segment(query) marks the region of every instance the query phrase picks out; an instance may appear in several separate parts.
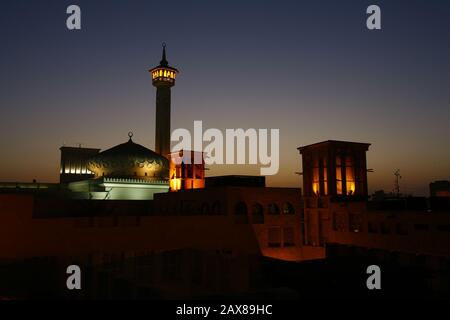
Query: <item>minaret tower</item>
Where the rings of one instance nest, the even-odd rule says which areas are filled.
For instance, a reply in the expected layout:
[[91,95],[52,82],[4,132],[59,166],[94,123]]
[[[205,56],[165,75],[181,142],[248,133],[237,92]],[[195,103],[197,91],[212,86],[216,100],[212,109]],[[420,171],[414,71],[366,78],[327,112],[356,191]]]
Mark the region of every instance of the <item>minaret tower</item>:
[[178,72],[176,68],[170,67],[166,58],[166,46],[164,42],[162,46],[163,47],[162,58],[159,65],[150,70],[149,71],[152,77],[152,84],[157,88],[156,97],[156,121],[155,144],[155,152],[169,159],[170,147],[170,124],[171,92],[171,87],[175,85],[175,79]]

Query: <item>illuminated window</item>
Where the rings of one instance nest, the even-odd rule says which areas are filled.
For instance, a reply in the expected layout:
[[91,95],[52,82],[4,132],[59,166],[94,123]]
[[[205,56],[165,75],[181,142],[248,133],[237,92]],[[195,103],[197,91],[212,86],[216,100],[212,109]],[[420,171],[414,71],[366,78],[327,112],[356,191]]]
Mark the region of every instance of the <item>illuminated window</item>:
[[345,164],[346,180],[346,187],[347,195],[353,195],[355,192],[355,187],[354,168],[354,161],[353,157],[347,155]]
[[341,157],[339,154],[336,158],[336,193],[340,195],[341,195],[343,191],[342,182],[342,166]]
[[313,184],[312,186],[314,194],[319,195],[320,191],[319,174],[319,167],[318,158],[316,157],[314,158],[313,167]]
[[327,167],[326,158],[322,158],[322,166],[323,184],[323,189],[324,187],[323,193],[324,195],[328,195],[328,182]]

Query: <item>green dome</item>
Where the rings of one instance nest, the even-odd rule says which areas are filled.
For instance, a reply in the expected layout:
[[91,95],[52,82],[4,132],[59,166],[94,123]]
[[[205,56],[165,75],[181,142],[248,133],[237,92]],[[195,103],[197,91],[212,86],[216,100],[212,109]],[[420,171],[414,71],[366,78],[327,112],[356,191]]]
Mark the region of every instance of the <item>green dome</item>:
[[88,165],[88,169],[94,173],[96,178],[101,177],[128,178],[151,179],[168,179],[169,175],[169,161],[164,157],[151,150],[133,142],[130,135],[129,141],[101,152],[89,160]]

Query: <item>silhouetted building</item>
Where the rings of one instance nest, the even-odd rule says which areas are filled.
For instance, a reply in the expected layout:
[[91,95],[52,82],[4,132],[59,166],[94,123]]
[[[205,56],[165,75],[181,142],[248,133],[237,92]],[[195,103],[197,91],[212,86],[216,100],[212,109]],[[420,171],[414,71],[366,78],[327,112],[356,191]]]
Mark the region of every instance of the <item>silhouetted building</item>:
[[302,156],[305,215],[302,225],[306,245],[319,246],[324,246],[328,240],[332,219],[340,219],[342,215],[350,214],[355,223],[361,220],[363,214],[366,210],[366,204],[368,195],[367,182],[366,152],[370,144],[328,140],[323,142],[297,148]]
[[90,148],[74,147],[70,147],[64,146],[60,148],[61,153],[60,174],[60,183],[67,183],[71,182],[84,180],[92,178],[95,175],[89,170],[88,165],[89,159],[99,153],[100,149]]
[[214,176],[206,178],[206,187],[226,186],[247,187],[266,187],[265,180],[265,176],[256,176],[234,175],[227,175],[225,176]]
[[433,197],[450,197],[450,181],[446,181],[442,180],[441,181],[437,181],[430,183],[430,196]]

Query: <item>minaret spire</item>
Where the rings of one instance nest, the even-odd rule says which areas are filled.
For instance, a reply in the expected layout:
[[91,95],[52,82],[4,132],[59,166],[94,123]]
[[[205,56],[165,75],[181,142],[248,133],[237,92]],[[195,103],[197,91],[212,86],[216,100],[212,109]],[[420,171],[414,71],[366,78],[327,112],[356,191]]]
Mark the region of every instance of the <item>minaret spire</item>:
[[155,151],[161,155],[169,159],[170,149],[170,120],[171,98],[171,87],[175,86],[175,81],[178,71],[176,68],[169,66],[166,56],[166,44],[162,43],[162,58],[159,65],[149,70],[152,77],[152,84],[157,88],[156,95],[156,116],[155,139]]
[[166,58],[166,44],[164,43],[162,43],[163,52],[162,53],[162,60],[160,61],[160,65],[163,66],[168,66],[168,62]]

